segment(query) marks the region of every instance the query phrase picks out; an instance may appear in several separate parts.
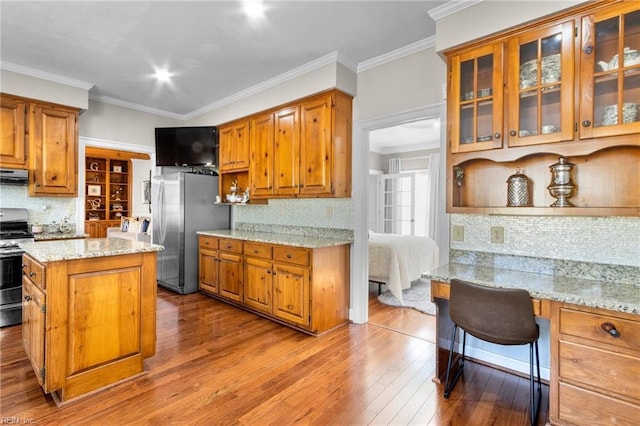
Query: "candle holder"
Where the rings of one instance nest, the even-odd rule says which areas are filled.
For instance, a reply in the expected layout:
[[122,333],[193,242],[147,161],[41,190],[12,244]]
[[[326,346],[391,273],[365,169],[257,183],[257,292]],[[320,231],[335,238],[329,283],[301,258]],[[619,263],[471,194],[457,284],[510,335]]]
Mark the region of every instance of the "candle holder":
[[552,175],[551,182],[547,188],[552,196],[557,199],[550,207],[571,207],[575,206],[567,200],[573,194],[575,187],[571,175],[574,165],[575,164],[570,163],[563,157],[559,157],[559,161],[549,167]]

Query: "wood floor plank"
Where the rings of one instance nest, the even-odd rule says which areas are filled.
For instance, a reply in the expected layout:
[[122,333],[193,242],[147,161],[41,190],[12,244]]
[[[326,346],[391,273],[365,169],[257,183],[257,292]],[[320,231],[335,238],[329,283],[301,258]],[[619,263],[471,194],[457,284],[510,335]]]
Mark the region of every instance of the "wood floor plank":
[[[435,363],[435,346],[428,338],[434,334],[434,318],[415,311],[381,305],[373,296],[369,306],[372,322],[364,325],[348,324],[319,337],[309,336],[200,294],[179,295],[159,288],[156,354],[144,362],[146,374],[59,408],[40,388],[22,347],[20,326],[0,328],[0,416],[43,425],[262,425],[266,424],[353,425],[385,424],[396,425],[432,424],[437,425],[466,425],[474,414],[487,417],[477,424],[528,425],[528,381],[470,362],[449,401],[442,398],[442,387],[431,381]],[[545,386],[545,398],[539,424],[544,424],[548,409],[548,390]],[[501,373],[504,379],[499,384],[496,379]]]

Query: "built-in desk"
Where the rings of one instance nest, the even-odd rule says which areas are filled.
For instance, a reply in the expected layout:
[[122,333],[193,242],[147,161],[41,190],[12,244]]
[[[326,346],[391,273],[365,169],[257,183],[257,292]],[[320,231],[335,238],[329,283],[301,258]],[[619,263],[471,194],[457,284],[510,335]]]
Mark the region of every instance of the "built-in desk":
[[531,294],[535,315],[550,320],[550,420],[552,424],[598,424],[635,425],[640,417],[640,320],[640,286],[632,280],[621,283],[569,277],[482,266],[451,263],[424,274],[422,278],[431,280],[432,301],[437,305],[437,333],[436,382],[441,383],[444,379],[453,324],[448,316],[449,281],[456,278],[492,287],[523,288]]

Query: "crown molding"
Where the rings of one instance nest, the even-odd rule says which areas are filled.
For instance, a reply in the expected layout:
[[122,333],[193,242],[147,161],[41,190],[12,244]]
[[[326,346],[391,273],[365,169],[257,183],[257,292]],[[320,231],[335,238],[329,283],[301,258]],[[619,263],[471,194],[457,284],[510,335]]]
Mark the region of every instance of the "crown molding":
[[[185,115],[185,119],[191,119],[206,113],[230,104],[268,89],[276,86],[324,66],[338,62],[339,57],[344,56],[335,51],[301,66],[279,75],[275,77],[224,98],[218,101],[193,111]],[[348,66],[347,63],[342,65]]]
[[185,115],[174,113],[151,107],[131,102],[125,101],[120,99],[97,94],[89,93],[89,99],[91,100],[135,110],[142,112],[158,115],[179,120],[186,121]]
[[357,73],[362,72],[375,67],[397,60],[401,58],[421,51],[430,48],[434,48],[436,43],[436,39],[434,35],[425,39],[416,42],[366,61],[359,63],[357,67]]
[[427,13],[434,21],[438,21],[440,19],[472,6],[485,0],[450,0],[450,1],[432,9],[428,10]]
[[1,69],[25,75],[32,77],[65,85],[89,91],[95,84],[73,79],[55,74],[7,62],[3,61],[0,64]]

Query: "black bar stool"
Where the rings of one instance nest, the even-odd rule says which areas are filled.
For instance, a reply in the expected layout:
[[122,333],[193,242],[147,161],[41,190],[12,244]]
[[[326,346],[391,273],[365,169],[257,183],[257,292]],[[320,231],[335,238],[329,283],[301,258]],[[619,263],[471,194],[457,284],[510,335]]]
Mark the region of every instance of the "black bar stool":
[[[531,424],[535,426],[541,400],[541,392],[540,369],[538,347],[539,328],[536,323],[530,296],[526,290],[487,287],[456,279],[452,279],[450,288],[449,313],[454,325],[452,335],[445,382],[444,397],[448,398],[464,369],[466,332],[479,339],[493,343],[504,345],[520,345],[529,344],[530,360],[530,396]],[[449,381],[452,364],[453,354],[458,327],[463,330],[463,338],[460,366],[454,377]],[[534,348],[537,368],[537,392],[534,391],[536,381],[534,375]]]

